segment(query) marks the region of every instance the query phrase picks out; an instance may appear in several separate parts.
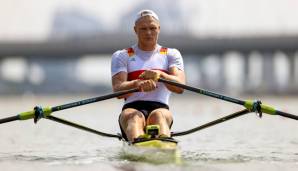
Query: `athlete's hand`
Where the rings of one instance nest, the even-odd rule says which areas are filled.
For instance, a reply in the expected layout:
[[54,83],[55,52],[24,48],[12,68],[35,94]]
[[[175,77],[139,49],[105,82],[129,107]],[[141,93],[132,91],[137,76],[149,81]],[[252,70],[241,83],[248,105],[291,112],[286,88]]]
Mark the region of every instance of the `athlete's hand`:
[[156,82],[157,82],[160,77],[161,73],[161,71],[155,70],[147,70],[145,71],[138,77],[143,79],[146,80],[152,80]]
[[135,83],[135,87],[139,89],[140,91],[144,92],[148,92],[153,90],[157,87],[155,82],[152,80],[137,80]]

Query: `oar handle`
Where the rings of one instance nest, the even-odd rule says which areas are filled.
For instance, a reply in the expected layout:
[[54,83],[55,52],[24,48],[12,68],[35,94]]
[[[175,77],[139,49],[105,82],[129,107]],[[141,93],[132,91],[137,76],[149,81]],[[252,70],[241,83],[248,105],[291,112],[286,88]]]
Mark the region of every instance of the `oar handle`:
[[9,117],[1,119],[0,120],[0,124],[14,121],[19,120],[20,120],[19,115],[17,115],[15,116]]

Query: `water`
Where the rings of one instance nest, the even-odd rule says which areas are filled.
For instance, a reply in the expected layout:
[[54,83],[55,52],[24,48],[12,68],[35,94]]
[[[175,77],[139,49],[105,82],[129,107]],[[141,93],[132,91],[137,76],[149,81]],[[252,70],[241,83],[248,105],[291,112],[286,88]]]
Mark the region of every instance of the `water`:
[[[258,118],[255,114],[248,114],[190,135],[178,137],[183,161],[182,165],[170,164],[172,163],[158,165],[144,162],[133,162],[121,157],[122,143],[116,139],[111,139],[95,135],[48,120],[42,119],[35,125],[32,120],[24,121],[17,121],[0,125],[0,170],[30,170],[34,169],[43,170],[117,170],[208,170],[282,170],[296,170],[298,166],[298,121],[275,116],[264,115],[262,119]],[[239,106],[207,97],[181,95],[172,97],[171,104],[171,110],[175,112],[173,130],[180,131],[200,125],[241,109],[243,109]],[[121,100],[114,99],[54,113],[54,115],[83,124],[92,128],[111,133],[119,132],[117,120],[121,105]],[[27,96],[0,97],[0,117],[12,116],[18,113],[32,109],[35,105],[52,106],[87,98],[94,95],[68,96],[39,96],[25,95]],[[297,108],[298,97],[261,97],[263,101],[278,107],[282,110],[297,114]]]

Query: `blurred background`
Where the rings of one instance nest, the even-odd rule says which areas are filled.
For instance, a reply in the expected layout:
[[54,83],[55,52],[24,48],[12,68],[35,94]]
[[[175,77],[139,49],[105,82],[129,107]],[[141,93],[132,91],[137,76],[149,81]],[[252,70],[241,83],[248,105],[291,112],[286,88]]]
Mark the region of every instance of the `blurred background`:
[[101,0],[52,0],[48,1],[32,0],[21,1],[17,0],[1,0],[0,5],[0,94],[10,95],[43,94],[98,93],[111,92],[110,65],[111,56],[116,50],[126,48],[135,43],[135,36],[133,30],[133,21],[136,13],[142,9],[152,9],[159,15],[161,22],[161,29],[160,42],[161,46],[176,48],[180,50],[184,58],[188,84],[211,90],[235,95],[240,94],[298,94],[298,24],[297,20],[298,12],[298,1],[292,0],[227,0],[189,0],[185,1],[179,0],[148,1],[144,0],[131,0],[127,1],[111,0],[107,1]]
[[[298,0],[293,0],[0,0],[0,118],[10,117],[22,111],[27,111],[36,105],[52,106],[112,93],[110,66],[111,55],[117,50],[127,48],[137,42],[133,30],[135,14],[142,9],[152,9],[158,14],[161,24],[160,45],[179,49],[184,59],[187,84],[241,99],[259,98],[283,111],[298,114]],[[253,113],[192,135],[178,138],[183,157],[188,163],[181,165],[142,165],[128,162],[119,157],[121,143],[97,136],[93,136],[82,131],[42,119],[36,125],[30,120],[23,123],[13,122],[1,125],[0,134],[0,169],[5,170],[69,170],[127,170],[229,170],[233,171],[244,170],[264,170],[279,171],[298,170],[298,125],[294,120],[264,115],[262,121]],[[187,92],[173,97],[170,101],[171,109],[175,115],[173,131],[184,131],[241,109],[241,106],[202,96]],[[119,133],[118,116],[122,106],[122,100],[112,99],[111,100],[63,111],[58,116],[107,133]]]

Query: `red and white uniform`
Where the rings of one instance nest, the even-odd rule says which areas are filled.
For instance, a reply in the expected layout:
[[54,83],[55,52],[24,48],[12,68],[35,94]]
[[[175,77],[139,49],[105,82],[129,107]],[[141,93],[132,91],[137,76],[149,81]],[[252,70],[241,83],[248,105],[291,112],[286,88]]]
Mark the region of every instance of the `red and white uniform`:
[[[111,72],[112,76],[120,72],[126,72],[128,75],[128,81],[132,80],[139,79],[139,75],[145,70],[159,70],[167,73],[171,67],[176,67],[181,70],[184,70],[183,61],[182,57],[180,53],[177,49],[167,48],[162,47],[159,45],[156,46],[155,50],[151,51],[144,51],[140,50],[136,44],[130,48],[121,50],[115,52],[112,57],[111,68]],[[134,93],[125,100],[125,104],[136,101],[151,101],[160,102],[168,105],[169,97],[171,93],[166,87],[163,83],[158,82],[157,87],[154,91],[146,92],[140,92]]]

